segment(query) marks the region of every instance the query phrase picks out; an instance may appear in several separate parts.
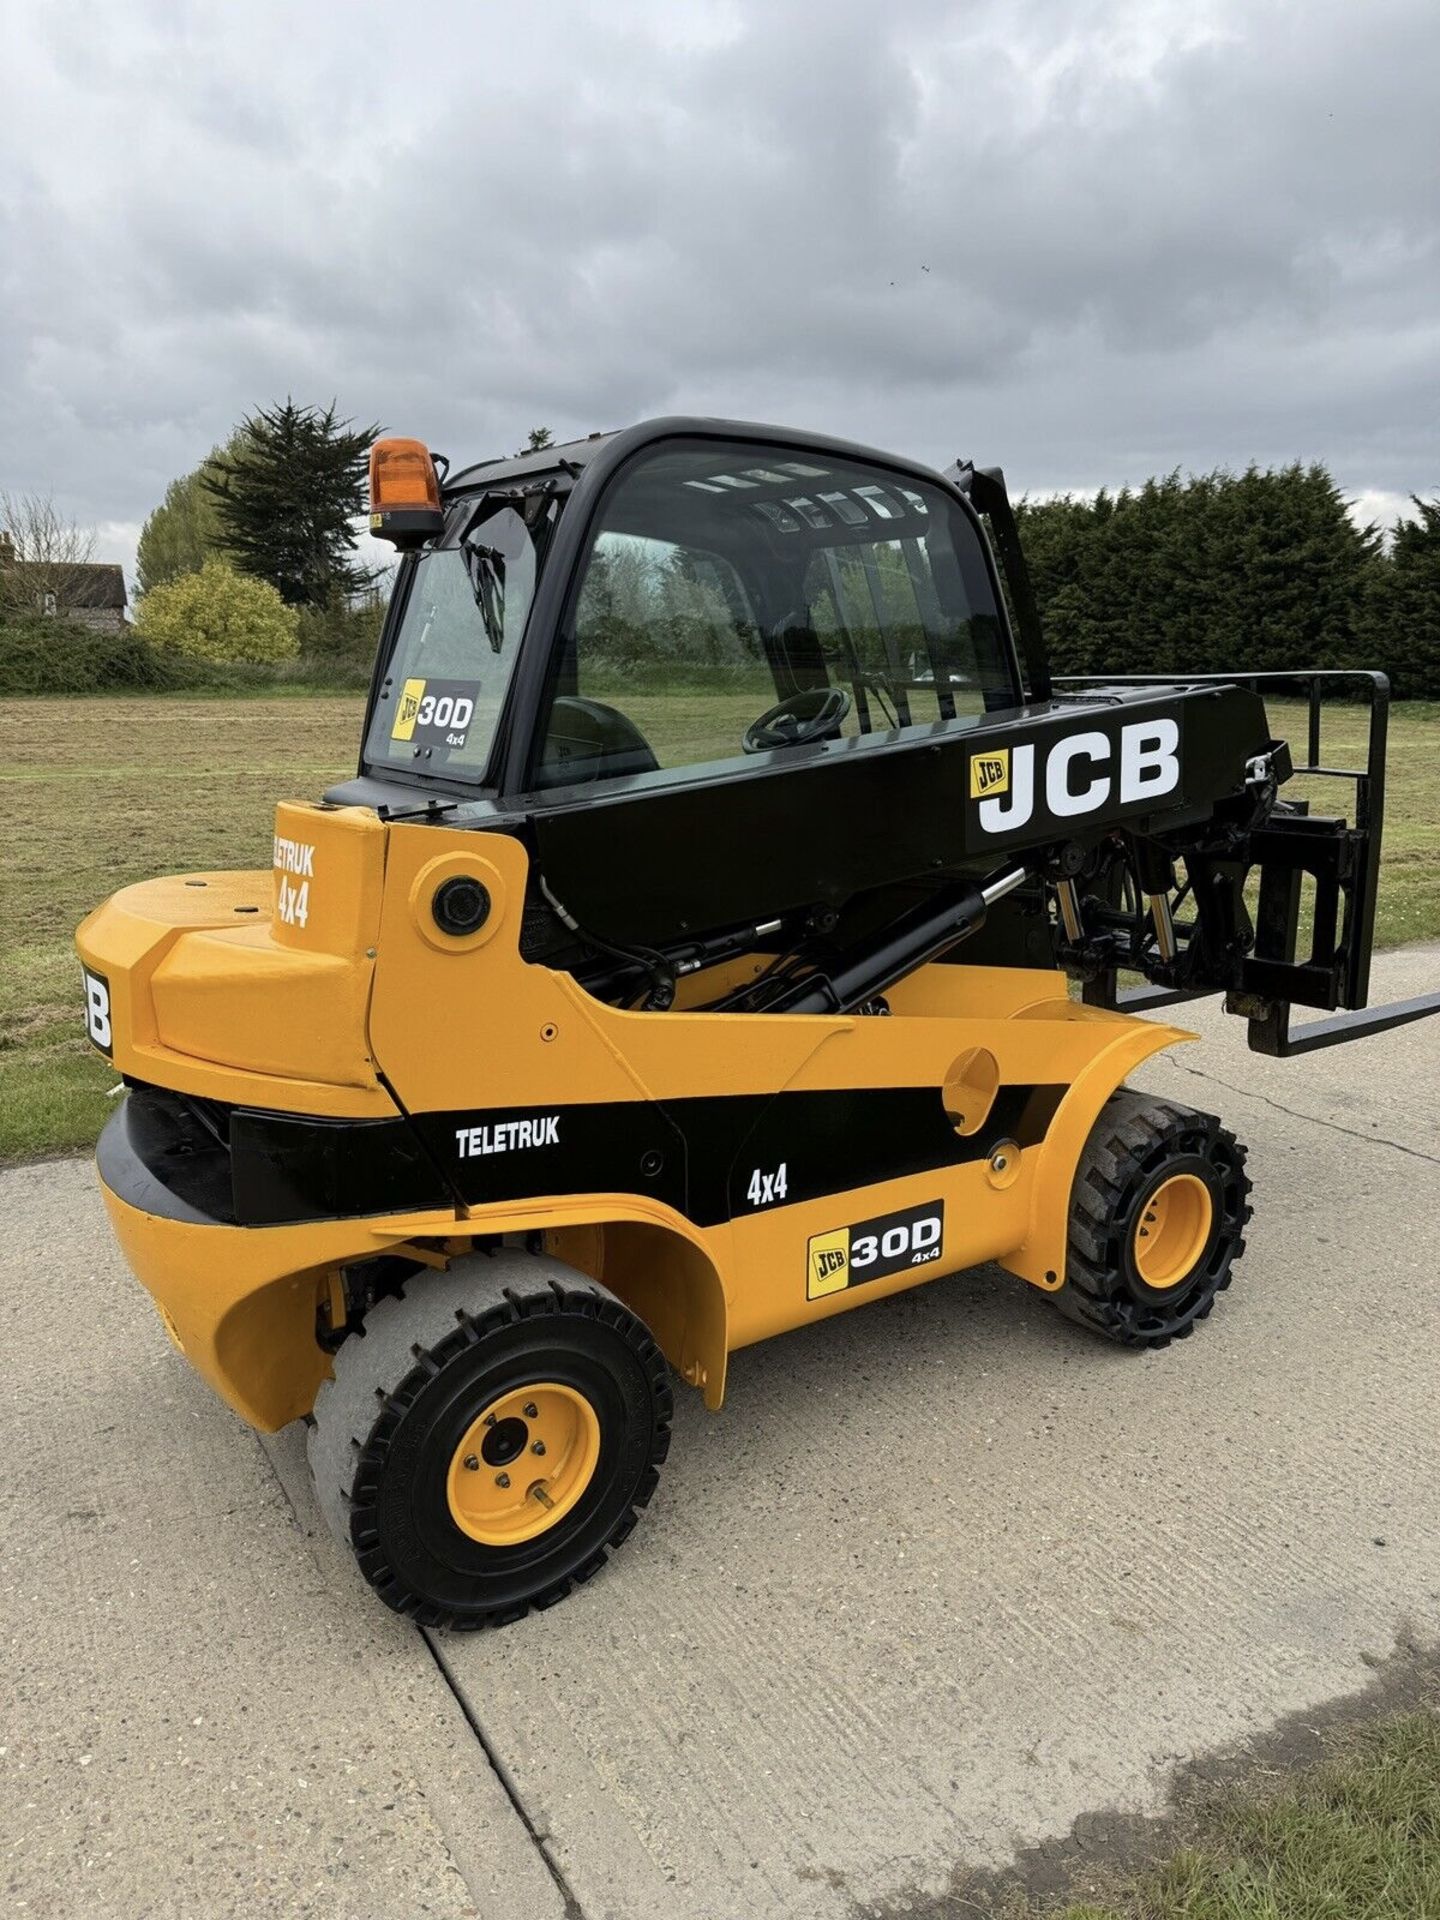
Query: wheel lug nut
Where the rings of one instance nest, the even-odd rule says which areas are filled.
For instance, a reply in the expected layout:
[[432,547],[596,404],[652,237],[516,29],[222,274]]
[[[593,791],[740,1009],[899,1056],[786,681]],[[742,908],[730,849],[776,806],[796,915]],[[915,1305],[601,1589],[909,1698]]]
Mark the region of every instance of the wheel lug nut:
[[546,1452],[545,1442],[537,1440],[532,1446],[531,1450],[534,1455],[539,1456],[544,1456]]
[[463,1464],[464,1468],[469,1471],[478,1471],[479,1461],[476,1455],[469,1454],[464,1457]]
[[497,1474],[495,1484],[502,1489],[510,1487],[510,1478],[508,1473],[501,1472]]
[[533,1419],[537,1417],[538,1408],[534,1402],[529,1402],[524,1405],[522,1412],[527,1419]]

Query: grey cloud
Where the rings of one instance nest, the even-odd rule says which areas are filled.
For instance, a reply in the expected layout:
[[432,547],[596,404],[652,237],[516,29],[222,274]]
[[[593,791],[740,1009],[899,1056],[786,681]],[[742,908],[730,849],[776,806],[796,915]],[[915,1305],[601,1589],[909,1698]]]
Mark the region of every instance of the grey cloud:
[[1439,486],[1440,223],[1433,76],[1440,67],[1440,14],[1431,1],[1277,0],[1032,0],[1030,5],[731,0],[715,5],[432,5],[413,34],[394,5],[136,5],[107,9],[15,11],[0,119],[0,481],[54,487],[84,519],[130,524],[250,406],[293,391],[416,432],[463,459],[510,447],[541,420],[565,434],[672,408],[768,417],[852,433],[942,462],[962,450],[1003,461],[1015,482],[1038,489],[1121,482],[1175,466],[1326,457],[1348,488],[1395,495]]

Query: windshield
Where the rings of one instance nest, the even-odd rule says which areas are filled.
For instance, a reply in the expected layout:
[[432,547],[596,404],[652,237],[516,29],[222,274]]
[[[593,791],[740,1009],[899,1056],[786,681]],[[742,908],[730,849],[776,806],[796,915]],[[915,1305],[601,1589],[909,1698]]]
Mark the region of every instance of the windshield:
[[532,534],[513,507],[483,500],[460,511],[441,545],[419,557],[409,580],[401,620],[371,718],[365,752],[367,764],[474,781],[484,778],[497,723],[535,589],[536,557]]

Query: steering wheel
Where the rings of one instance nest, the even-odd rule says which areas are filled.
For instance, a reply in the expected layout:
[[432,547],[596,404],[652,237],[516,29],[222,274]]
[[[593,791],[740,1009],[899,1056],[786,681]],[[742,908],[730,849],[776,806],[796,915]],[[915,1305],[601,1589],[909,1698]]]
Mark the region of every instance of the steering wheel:
[[851,693],[839,687],[804,689],[792,694],[755,719],[744,733],[742,745],[747,754],[816,742],[832,734],[848,715],[852,705]]

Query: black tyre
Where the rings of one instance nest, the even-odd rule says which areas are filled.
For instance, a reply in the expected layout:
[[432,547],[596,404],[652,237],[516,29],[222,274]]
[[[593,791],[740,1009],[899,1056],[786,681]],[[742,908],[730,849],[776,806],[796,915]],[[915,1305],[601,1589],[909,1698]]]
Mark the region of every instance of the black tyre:
[[382,1300],[335,1356],[335,1379],[319,1389],[309,1439],[310,1464],[326,1521],[387,1605],[429,1626],[472,1628],[502,1624],[555,1602],[598,1570],[652,1496],[669,1445],[672,1399],[666,1363],[647,1328],[610,1292],[550,1258],[505,1252],[464,1257],[447,1271],[413,1278],[404,1297]]
[[1232,1265],[1244,1252],[1244,1227],[1250,1217],[1244,1147],[1211,1115],[1124,1089],[1110,1097],[1082,1153],[1072,1189],[1066,1277],[1052,1302],[1069,1318],[1122,1345],[1155,1349],[1189,1335],[1230,1282]]

